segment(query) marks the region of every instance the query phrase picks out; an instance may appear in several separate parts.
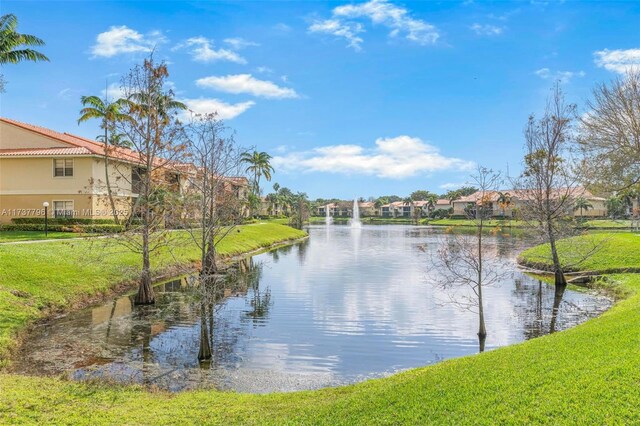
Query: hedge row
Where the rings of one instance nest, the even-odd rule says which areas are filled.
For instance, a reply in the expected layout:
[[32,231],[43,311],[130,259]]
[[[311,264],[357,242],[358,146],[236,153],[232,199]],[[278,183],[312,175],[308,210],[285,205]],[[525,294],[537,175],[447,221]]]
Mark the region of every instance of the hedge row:
[[[48,218],[48,225],[115,225],[114,219],[94,219],[86,218],[64,217],[58,218]],[[40,224],[44,225],[45,221],[44,217],[23,217],[19,218],[12,218],[11,221],[15,224]]]
[[[124,225],[106,224],[71,225],[53,224],[49,224],[47,227],[48,231],[55,232],[95,233],[111,233],[124,231]],[[45,229],[45,225],[37,223],[33,224],[27,223],[22,223],[18,224],[14,223],[15,224],[6,224],[0,226],[0,230],[5,231],[39,231],[43,232]]]

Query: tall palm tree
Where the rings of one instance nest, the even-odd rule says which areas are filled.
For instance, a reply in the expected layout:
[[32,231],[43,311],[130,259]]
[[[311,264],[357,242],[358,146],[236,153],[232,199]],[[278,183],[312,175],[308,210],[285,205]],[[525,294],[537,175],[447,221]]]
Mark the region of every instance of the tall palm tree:
[[[12,14],[0,15],[0,65],[7,64],[16,64],[23,61],[49,61],[48,57],[37,51],[27,47],[34,46],[41,46],[45,44],[44,40],[32,35],[17,33],[18,18]],[[0,74],[0,94],[4,89],[4,80],[2,74]]]
[[100,127],[104,130],[103,141],[105,145],[104,155],[105,177],[105,182],[110,203],[115,223],[118,224],[119,222],[116,212],[116,208],[110,184],[109,161],[110,152],[109,151],[109,143],[114,141],[109,139],[109,133],[118,121],[133,120],[130,116],[122,112],[126,102],[125,100],[119,99],[111,103],[96,96],[81,96],[81,102],[84,107],[80,111],[80,116],[78,120],[78,124],[93,119],[98,119],[102,121]]
[[246,172],[254,174],[254,190],[259,196],[260,192],[260,186],[259,186],[261,177],[264,176],[267,181],[270,181],[274,170],[270,163],[272,156],[265,152],[252,151],[254,152],[246,152],[242,154],[241,161],[247,164]]

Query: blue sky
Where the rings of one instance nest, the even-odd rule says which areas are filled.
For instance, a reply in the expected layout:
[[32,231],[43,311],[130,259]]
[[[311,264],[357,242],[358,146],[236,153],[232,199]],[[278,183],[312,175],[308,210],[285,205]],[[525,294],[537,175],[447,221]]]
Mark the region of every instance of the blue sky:
[[117,87],[120,77],[155,45],[157,57],[167,61],[177,96],[199,112],[216,110],[236,132],[238,142],[273,154],[276,171],[273,181],[316,197],[353,197],[389,194],[406,195],[419,188],[439,192],[466,182],[474,163],[517,174],[522,154],[522,129],[530,112],[539,112],[555,79],[560,79],[569,99],[583,106],[594,84],[616,77],[630,64],[640,64],[640,3],[552,2],[388,2],[380,0],[365,2],[179,2],[175,1],[79,2],[3,1],[1,14],[14,13],[19,17],[19,31],[37,35],[48,43],[41,50],[49,56],[51,63],[8,65],[2,69],[8,84],[0,106],[0,115],[93,138],[99,134],[98,123],[77,125],[80,95],[101,94],[107,82]]

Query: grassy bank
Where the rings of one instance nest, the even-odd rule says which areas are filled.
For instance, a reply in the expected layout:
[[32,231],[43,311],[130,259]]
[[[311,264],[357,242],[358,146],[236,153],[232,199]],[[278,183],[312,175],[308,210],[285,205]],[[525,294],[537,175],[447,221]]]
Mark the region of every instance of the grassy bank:
[[[446,361],[430,367],[416,369],[389,377],[346,387],[288,394],[252,395],[206,391],[198,391],[173,394],[146,391],[136,387],[115,387],[102,384],[83,384],[59,380],[0,374],[0,423],[31,422],[35,423],[140,424],[381,424],[635,424],[640,418],[640,275],[611,275],[611,282],[626,288],[631,295],[600,317],[572,329],[478,355]],[[640,236],[634,248],[640,252]],[[612,244],[607,250],[617,250]]]
[[[88,297],[107,292],[120,283],[135,279],[140,274],[140,256],[127,250],[110,239],[91,240],[57,241],[33,244],[0,245],[0,365],[13,341],[15,332],[44,314],[47,310],[71,307]],[[220,256],[233,256],[269,246],[278,242],[300,238],[307,235],[302,231],[278,224],[256,224],[240,226],[218,245]],[[152,266],[155,271],[167,270],[179,264],[187,265],[198,261],[199,253],[184,231],[173,234],[172,250],[165,248],[152,256]]]
[[[566,271],[599,271],[605,273],[620,272],[628,268],[636,271],[640,269],[640,234],[632,233],[621,233],[605,232],[576,237],[559,241],[558,246],[561,261],[566,264],[573,263],[572,259],[576,257],[575,253],[582,243],[585,252],[590,251],[592,247],[597,247],[594,255],[588,258],[576,266],[568,267]],[[525,265],[543,269],[550,267],[551,263],[550,250],[548,245],[541,245],[529,249],[520,254],[519,259]]]

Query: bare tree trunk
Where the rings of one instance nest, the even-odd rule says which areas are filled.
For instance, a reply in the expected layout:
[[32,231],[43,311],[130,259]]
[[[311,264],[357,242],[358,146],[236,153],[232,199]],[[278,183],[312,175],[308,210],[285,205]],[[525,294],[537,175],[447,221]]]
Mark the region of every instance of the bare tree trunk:
[[209,331],[207,326],[206,315],[206,305],[204,299],[201,303],[201,321],[200,344],[198,358],[199,361],[207,360],[211,359],[212,355],[209,337]]
[[143,248],[142,252],[143,260],[143,266],[140,285],[135,300],[135,305],[146,305],[156,303],[152,286],[150,261],[149,244],[149,231],[147,227],[145,227],[142,234],[143,240]]
[[216,259],[216,252],[213,235],[211,235],[207,243],[206,248],[206,253],[204,258],[204,262],[202,266],[202,272],[205,277],[210,277],[218,272],[217,268]]
[[556,244],[555,235],[553,232],[551,221],[547,223],[548,229],[548,233],[552,255],[553,262],[554,266],[555,282],[555,287],[566,287],[567,283],[566,278],[563,272],[561,263],[559,257]]
[[[483,222],[483,218],[481,217],[478,229],[478,298],[479,327],[478,335],[482,342],[484,340],[487,334],[486,329],[484,314],[482,291],[482,270],[483,266],[482,251],[482,238]],[[483,342],[480,347],[484,346]],[[479,213],[482,215],[484,212]]]

